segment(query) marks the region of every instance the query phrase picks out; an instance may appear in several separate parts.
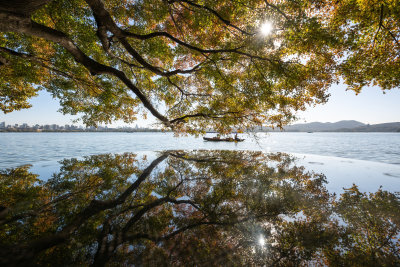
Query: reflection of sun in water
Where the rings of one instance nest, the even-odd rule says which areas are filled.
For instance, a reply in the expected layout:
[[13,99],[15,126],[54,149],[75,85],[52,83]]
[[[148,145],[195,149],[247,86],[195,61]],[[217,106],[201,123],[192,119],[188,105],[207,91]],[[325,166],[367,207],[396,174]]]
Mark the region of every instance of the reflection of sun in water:
[[259,245],[263,247],[265,244],[265,240],[263,236],[262,235],[260,236],[258,241]]
[[267,36],[265,35],[269,35],[272,32],[273,28],[273,26],[271,22],[267,21],[265,22],[261,25],[261,26],[260,30],[262,35]]

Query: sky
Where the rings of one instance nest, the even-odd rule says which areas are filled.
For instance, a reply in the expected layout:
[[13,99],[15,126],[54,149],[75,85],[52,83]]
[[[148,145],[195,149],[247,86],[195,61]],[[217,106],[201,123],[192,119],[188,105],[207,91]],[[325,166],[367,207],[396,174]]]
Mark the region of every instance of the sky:
[[[309,107],[307,111],[298,113],[299,121],[296,123],[312,122],[316,121],[323,122],[334,122],[342,120],[356,120],[365,123],[373,124],[389,122],[400,122],[400,89],[393,89],[384,93],[379,88],[375,87],[364,88],[358,96],[352,91],[346,91],[346,87],[342,84],[331,86],[329,92],[331,95],[328,102],[323,105],[319,105],[315,107]],[[76,117],[61,114],[57,111],[60,107],[57,100],[52,98],[50,94],[42,91],[38,96],[31,99],[32,108],[5,114],[0,111],[0,122],[4,121],[8,124],[17,124],[28,123],[29,125],[60,124],[58,125],[72,124],[72,120]],[[149,115],[147,121],[141,118],[130,126],[148,127],[157,121]],[[123,122],[116,122],[110,125],[111,127],[126,126]],[[76,126],[82,123],[75,123]]]
[[391,122],[400,122],[400,89],[394,89],[384,92],[378,87],[365,87],[358,96],[351,90],[346,91],[346,87],[343,83],[338,85],[334,85],[330,88],[329,92],[331,95],[327,103],[323,105],[318,105],[315,107],[310,107],[307,111],[299,113],[298,116],[302,118],[301,122],[312,122],[316,121],[321,122],[334,122],[342,120],[356,120],[365,123],[373,124]]

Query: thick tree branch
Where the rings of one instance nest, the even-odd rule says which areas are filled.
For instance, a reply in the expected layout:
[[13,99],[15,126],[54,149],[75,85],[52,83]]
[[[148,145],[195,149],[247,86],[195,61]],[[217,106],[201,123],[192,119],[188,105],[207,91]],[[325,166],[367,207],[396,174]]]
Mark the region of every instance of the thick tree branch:
[[[173,71],[167,72],[161,70],[157,67],[151,65],[133,48],[125,38],[128,37],[132,37],[137,39],[144,40],[156,37],[165,37],[185,47],[198,52],[207,54],[216,53],[235,53],[246,56],[248,57],[272,62],[273,60],[245,52],[241,50],[244,46],[236,47],[238,48],[218,49],[203,49],[182,41],[166,32],[155,32],[147,34],[138,34],[123,30],[118,27],[112,18],[109,12],[104,8],[104,4],[99,0],[86,0],[92,10],[97,21],[99,21],[99,27],[106,25],[109,30],[111,31],[124,47],[138,62],[148,69],[157,74],[162,76],[169,77],[176,74],[185,74],[193,72],[197,70],[197,68],[193,68],[189,70],[182,70],[178,69]],[[183,2],[189,2],[188,0]]]
[[166,32],[154,32],[147,34],[140,34],[134,33],[124,30],[122,30],[122,34],[127,37],[131,37],[142,40],[146,40],[151,38],[160,37],[165,37],[185,47],[198,52],[207,54],[230,53],[235,53],[246,56],[248,57],[265,61],[271,61],[269,62],[275,61],[280,62],[277,60],[271,60],[271,59],[255,55],[240,50],[244,48],[244,46],[236,47],[238,48],[216,49],[204,49],[187,43],[182,41],[177,38]]
[[120,29],[114,21],[109,12],[105,8],[103,3],[99,0],[86,0],[92,11],[98,26],[98,30],[97,33],[102,43],[103,47],[107,52],[109,45],[106,41],[106,29],[108,29],[118,40],[121,44],[135,60],[147,69],[158,75],[168,77],[178,74],[188,74],[194,72],[198,70],[196,67],[188,70],[184,70],[178,69],[171,71],[164,71],[162,68],[154,66],[147,62],[131,45],[127,40],[124,31]]
[[36,253],[61,243],[70,237],[70,235],[90,218],[98,213],[115,207],[125,202],[125,201],[134,190],[138,188],[141,183],[149,176],[156,166],[168,157],[169,153],[164,153],[150,164],[142,173],[135,182],[118,197],[115,200],[105,201],[92,200],[88,206],[81,212],[76,215],[75,219],[71,220],[71,223],[66,226],[60,231],[54,234],[47,236],[26,244],[22,244],[19,246],[12,249],[15,251],[15,257],[13,260],[16,262],[23,261],[27,262],[27,259],[32,258]]
[[243,46],[235,48],[229,49],[204,49],[187,43],[175,37],[167,32],[154,32],[147,34],[139,34],[124,30],[122,30],[122,32],[126,37],[130,37],[135,38],[141,40],[145,40],[157,37],[165,37],[173,41],[178,44],[190,49],[201,53],[205,53],[209,54],[214,53],[234,53],[238,51],[239,51],[239,49],[243,48]]
[[51,1],[52,0],[11,0],[13,1],[7,0],[0,0],[0,11],[3,11],[16,14],[22,15],[27,17],[35,11],[44,5]]
[[[92,75],[104,74],[108,74],[118,78],[120,80],[140,99],[143,104],[151,113],[153,115],[161,121],[167,126],[170,126],[169,120],[155,109],[148,98],[143,94],[139,88],[134,85],[124,72],[98,62],[92,59],[81,51],[65,33],[53,29],[37,23],[28,18],[4,12],[0,12],[0,30],[18,32],[45,39],[52,42],[60,44],[63,47],[74,57],[75,61],[82,64],[89,70]],[[11,19],[13,23],[9,23],[9,19]]]

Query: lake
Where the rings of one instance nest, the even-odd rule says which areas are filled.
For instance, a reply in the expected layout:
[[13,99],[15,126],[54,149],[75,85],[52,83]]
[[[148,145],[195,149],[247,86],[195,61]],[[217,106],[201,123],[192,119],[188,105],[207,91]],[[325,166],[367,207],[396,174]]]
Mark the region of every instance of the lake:
[[64,158],[79,157],[87,155],[144,151],[209,149],[226,150],[253,150],[269,152],[280,152],[306,154],[363,160],[393,164],[400,164],[400,133],[267,133],[257,134],[257,139],[252,136],[242,135],[246,140],[240,143],[212,142],[204,142],[202,138],[188,137],[174,137],[172,133],[0,133],[0,168],[14,167],[25,164],[35,164],[42,162],[60,160]]
[[205,142],[200,138],[188,137],[175,138],[171,133],[1,133],[0,138],[0,262],[0,266],[50,266],[56,264],[70,266],[194,266],[329,266],[396,266],[400,265],[400,133],[263,133],[252,136],[241,135],[247,140],[236,144]]

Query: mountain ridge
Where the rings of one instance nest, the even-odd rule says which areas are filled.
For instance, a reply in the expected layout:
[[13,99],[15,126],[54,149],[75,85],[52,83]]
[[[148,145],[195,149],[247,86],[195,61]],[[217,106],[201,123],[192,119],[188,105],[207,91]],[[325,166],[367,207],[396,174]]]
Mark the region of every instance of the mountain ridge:
[[[344,120],[336,122],[325,122],[327,123],[318,122],[302,123],[285,126],[283,131],[290,132],[400,132],[400,122],[395,122],[375,124],[367,124],[354,120]],[[276,129],[268,129],[268,131],[280,131],[282,130]]]

